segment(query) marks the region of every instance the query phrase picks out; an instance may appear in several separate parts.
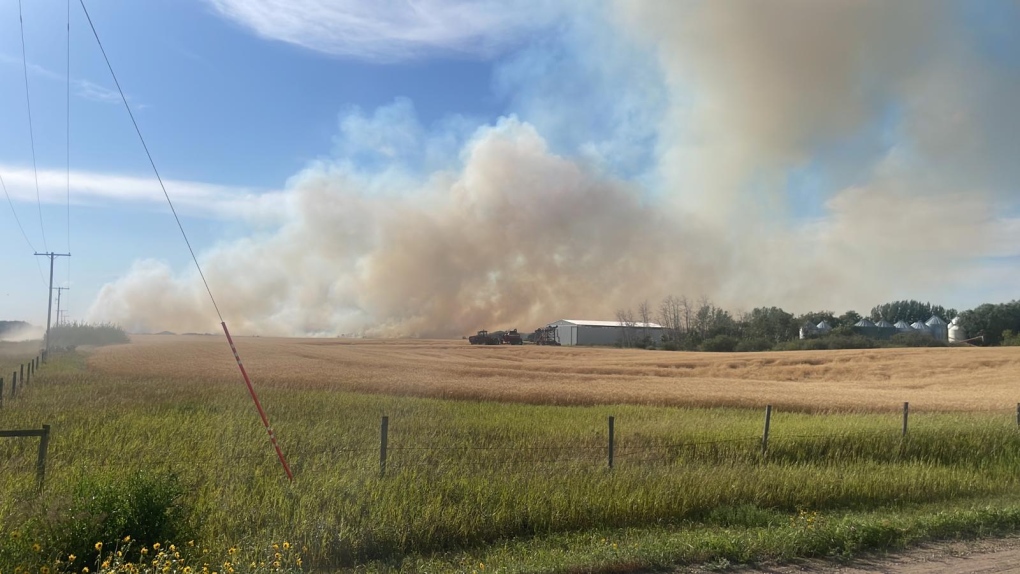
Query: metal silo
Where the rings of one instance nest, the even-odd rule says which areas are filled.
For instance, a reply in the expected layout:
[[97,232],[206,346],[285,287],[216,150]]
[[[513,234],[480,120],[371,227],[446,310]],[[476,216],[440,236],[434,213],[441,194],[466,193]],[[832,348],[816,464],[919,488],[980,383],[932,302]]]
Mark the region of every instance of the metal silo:
[[933,335],[932,331],[924,322],[918,321],[911,325],[912,328],[918,332],[924,333],[929,335]]
[[934,314],[925,324],[929,329],[937,340],[948,341],[948,325],[944,320]]
[[967,337],[965,331],[960,323],[960,317],[955,317],[951,322],[948,329],[948,339],[950,343],[963,342]]

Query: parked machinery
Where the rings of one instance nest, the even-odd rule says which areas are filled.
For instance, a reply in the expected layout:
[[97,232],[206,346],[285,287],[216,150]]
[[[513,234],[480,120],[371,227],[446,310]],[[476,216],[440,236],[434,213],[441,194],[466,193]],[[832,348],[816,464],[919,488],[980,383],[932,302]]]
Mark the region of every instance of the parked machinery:
[[536,329],[534,333],[528,335],[528,340],[538,345],[543,345],[560,346],[561,344],[558,340],[558,334],[556,326],[547,326],[547,327]]
[[483,330],[468,338],[470,344],[475,345],[499,345],[503,344],[518,345],[523,345],[523,339],[516,329],[505,331],[498,331],[490,332]]

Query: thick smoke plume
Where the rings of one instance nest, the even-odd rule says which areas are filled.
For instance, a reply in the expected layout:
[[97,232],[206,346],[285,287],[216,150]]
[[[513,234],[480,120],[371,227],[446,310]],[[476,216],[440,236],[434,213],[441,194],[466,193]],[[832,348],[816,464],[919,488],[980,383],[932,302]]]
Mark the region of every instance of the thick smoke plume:
[[[930,1],[621,2],[603,14],[606,24],[647,58],[658,74],[659,86],[626,86],[626,106],[663,88],[668,100],[644,131],[655,134],[650,162],[638,177],[618,175],[585,152],[590,148],[621,149],[617,144],[556,151],[527,113],[472,130],[458,120],[436,136],[423,136],[401,111],[402,102],[369,118],[355,114],[345,120],[339,160],[315,164],[293,178],[279,208],[286,222],[273,232],[219,245],[202,255],[204,268],[226,319],[239,332],[286,335],[351,333],[394,336],[458,336],[481,328],[532,327],[563,317],[612,319],[615,310],[675,294],[706,295],[733,309],[778,304],[791,310],[865,308],[887,297],[939,298],[966,288],[982,260],[1013,255],[1017,225],[1000,214],[1014,204],[1009,184],[1016,181],[1020,116],[1010,110],[1020,98],[1020,75],[988,63],[961,20],[959,4]],[[101,291],[90,315],[136,330],[211,331],[216,317],[195,274],[145,260]],[[360,141],[383,166],[367,171],[347,161]],[[596,45],[574,50],[583,69],[597,68],[605,54]],[[417,171],[385,167],[407,165],[405,155],[414,155]],[[366,123],[382,128],[380,141]],[[555,116],[555,105],[537,116]],[[643,132],[630,126],[621,135]]]

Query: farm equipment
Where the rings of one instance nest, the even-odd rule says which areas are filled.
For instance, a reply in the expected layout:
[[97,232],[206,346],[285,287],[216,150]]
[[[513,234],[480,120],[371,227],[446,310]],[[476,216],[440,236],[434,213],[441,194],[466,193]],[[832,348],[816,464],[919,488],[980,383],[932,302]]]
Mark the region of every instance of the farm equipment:
[[470,344],[475,345],[500,345],[504,344],[517,345],[523,345],[523,340],[516,329],[506,331],[498,331],[490,332],[483,330],[468,338]]
[[560,346],[561,344],[558,340],[558,334],[555,326],[547,326],[547,327],[536,329],[535,332],[528,336],[528,340],[538,345]]

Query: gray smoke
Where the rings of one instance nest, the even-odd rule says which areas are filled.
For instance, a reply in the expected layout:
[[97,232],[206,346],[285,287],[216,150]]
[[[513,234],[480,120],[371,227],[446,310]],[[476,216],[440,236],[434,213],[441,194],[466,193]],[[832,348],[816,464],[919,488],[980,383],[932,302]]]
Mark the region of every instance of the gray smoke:
[[[424,177],[398,169],[359,170],[345,157],[312,165],[292,179],[279,207],[285,221],[278,229],[214,247],[200,257],[225,319],[239,332],[288,335],[353,333],[392,336],[457,336],[482,328],[530,328],[563,317],[612,319],[615,310],[675,294],[707,295],[730,309],[779,304],[791,310],[865,308],[888,297],[940,298],[967,287],[984,258],[1012,255],[1017,225],[999,214],[1012,204],[1008,182],[1016,180],[1020,114],[1010,112],[1020,92],[1016,74],[1002,74],[976,50],[952,3],[842,1],[620,2],[607,19],[620,22],[618,32],[655,58],[668,95],[664,111],[647,130],[656,133],[653,164],[638,178],[617,176],[581,151],[555,153],[535,125],[511,116],[477,130],[465,142],[449,134],[469,132],[462,121],[426,141],[426,152],[415,152],[421,134],[390,117],[383,126],[399,135],[378,142],[356,120],[344,123],[344,135],[370,143],[383,160],[416,153]],[[196,274],[145,260],[102,290],[89,315],[137,330],[209,331],[216,328],[215,315]],[[594,68],[604,55],[596,47],[573,52]]]

